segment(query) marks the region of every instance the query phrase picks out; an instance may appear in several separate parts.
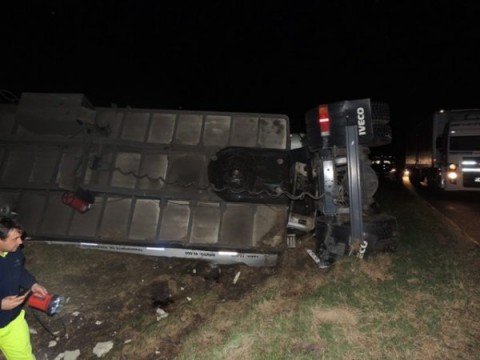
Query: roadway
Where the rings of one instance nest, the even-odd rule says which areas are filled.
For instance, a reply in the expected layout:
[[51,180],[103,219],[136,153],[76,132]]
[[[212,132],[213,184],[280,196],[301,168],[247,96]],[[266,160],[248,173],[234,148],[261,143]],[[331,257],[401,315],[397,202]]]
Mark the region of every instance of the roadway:
[[413,187],[407,177],[403,177],[403,184],[409,189],[425,200],[435,208],[454,224],[472,241],[480,245],[480,192],[434,192],[422,187]]

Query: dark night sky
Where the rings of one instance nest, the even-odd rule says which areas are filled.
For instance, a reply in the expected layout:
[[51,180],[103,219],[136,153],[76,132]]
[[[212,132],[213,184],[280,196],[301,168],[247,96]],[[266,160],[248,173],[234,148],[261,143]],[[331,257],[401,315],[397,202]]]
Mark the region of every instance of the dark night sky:
[[18,1],[4,9],[1,23],[3,38],[0,87],[19,95],[23,92],[82,92],[97,106],[115,104],[152,108],[279,113],[289,115],[294,130],[301,129],[305,112],[320,103],[367,97],[390,102],[394,140],[393,150],[399,150],[408,126],[436,109],[480,107],[480,98],[477,87],[480,82],[480,6],[477,1],[386,1],[226,1],[105,1]]

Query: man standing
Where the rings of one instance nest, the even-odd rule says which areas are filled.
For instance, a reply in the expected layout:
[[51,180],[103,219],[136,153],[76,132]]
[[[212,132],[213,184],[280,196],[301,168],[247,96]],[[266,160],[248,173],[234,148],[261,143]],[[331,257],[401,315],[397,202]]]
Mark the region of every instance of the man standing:
[[[38,284],[34,276],[29,273],[24,267],[24,256],[21,247],[23,240],[22,238],[23,232],[22,228],[11,219],[3,217],[0,221],[0,297],[1,301],[0,312],[0,349],[8,360],[27,360],[35,359],[32,350],[28,325],[25,319],[25,315],[22,305],[29,293],[32,292],[45,297],[49,293],[42,285]],[[21,291],[25,291],[24,295],[19,295]]]

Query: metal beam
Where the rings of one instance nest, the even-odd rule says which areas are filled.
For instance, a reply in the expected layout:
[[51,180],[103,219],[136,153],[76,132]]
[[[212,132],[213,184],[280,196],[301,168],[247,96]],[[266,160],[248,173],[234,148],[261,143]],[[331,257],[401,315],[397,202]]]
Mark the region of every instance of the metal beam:
[[351,229],[350,244],[363,241],[363,222],[362,213],[363,205],[362,200],[361,177],[361,172],[359,152],[358,129],[357,125],[350,125],[346,127],[347,153],[348,174],[349,196]]

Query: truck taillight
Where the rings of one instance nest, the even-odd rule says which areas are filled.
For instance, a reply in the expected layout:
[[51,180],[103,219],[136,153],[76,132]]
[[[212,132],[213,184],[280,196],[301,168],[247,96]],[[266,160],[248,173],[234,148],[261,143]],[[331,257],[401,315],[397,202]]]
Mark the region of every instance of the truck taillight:
[[329,116],[328,107],[327,105],[320,105],[318,108],[318,121],[317,119],[320,128],[321,134],[321,136],[329,136],[330,134],[330,120]]

